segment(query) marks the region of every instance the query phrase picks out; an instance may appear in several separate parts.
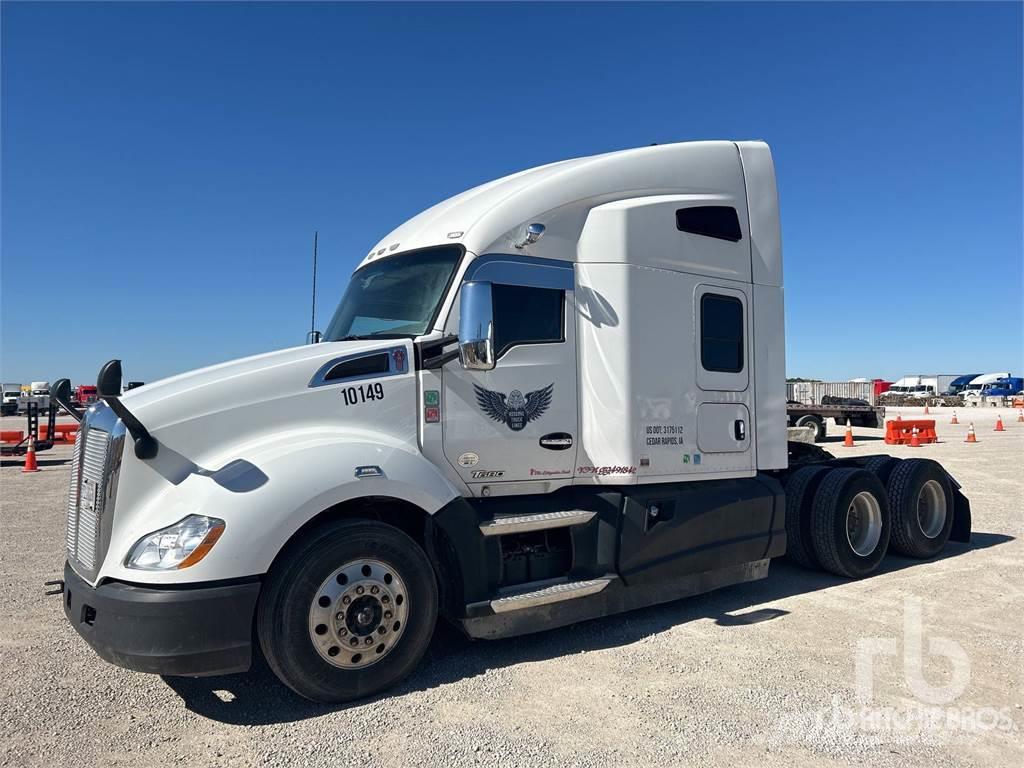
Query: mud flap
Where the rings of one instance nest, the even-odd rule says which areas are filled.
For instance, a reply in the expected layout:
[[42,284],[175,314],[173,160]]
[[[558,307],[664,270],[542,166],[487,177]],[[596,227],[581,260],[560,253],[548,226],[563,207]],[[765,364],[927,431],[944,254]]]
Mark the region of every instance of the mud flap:
[[959,483],[947,473],[949,477],[953,494],[953,509],[954,519],[949,538],[953,541],[970,543],[972,524],[970,502],[962,492]]

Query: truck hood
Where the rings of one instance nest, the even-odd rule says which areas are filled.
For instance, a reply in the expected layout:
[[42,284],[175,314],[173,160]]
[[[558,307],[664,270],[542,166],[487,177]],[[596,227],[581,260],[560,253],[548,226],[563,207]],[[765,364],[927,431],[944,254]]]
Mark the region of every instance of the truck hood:
[[283,398],[292,397],[306,389],[315,373],[328,361],[356,353],[405,346],[411,359],[411,343],[407,340],[385,339],[322,343],[289,348],[238,359],[191,371],[147,384],[124,394],[121,400],[153,434],[179,423],[210,417],[227,410],[243,409]]

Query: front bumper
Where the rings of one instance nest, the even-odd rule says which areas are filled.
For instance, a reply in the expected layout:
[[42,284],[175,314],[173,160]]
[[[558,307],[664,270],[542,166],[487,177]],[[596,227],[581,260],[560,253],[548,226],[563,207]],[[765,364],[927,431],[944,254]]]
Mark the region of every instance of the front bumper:
[[252,622],[261,584],[255,580],[216,586],[190,585],[173,588],[148,587],[115,582],[90,587],[66,562],[64,572],[64,611],[73,627],[103,660],[135,671],[176,676],[205,676],[241,672],[249,669],[252,653]]

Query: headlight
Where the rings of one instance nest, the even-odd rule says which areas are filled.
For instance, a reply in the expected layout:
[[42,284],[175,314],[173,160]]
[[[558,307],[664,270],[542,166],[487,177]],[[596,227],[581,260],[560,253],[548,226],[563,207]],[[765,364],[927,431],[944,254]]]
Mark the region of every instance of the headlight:
[[177,523],[168,527],[146,535],[135,544],[126,562],[126,567],[143,570],[165,570],[186,568],[199,562],[207,555],[224,531],[225,523],[220,519],[197,515],[190,515]]

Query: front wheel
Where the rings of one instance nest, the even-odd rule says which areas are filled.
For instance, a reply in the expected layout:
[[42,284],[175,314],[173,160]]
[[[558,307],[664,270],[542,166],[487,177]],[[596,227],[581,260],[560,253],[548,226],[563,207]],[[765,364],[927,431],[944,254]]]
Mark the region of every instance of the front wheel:
[[277,677],[299,695],[320,703],[336,703],[370,695],[397,683],[418,664],[429,643],[436,622],[438,598],[434,573],[424,551],[405,533],[389,525],[367,520],[350,520],[328,524],[316,530],[271,570],[257,613],[257,634],[264,656]]

